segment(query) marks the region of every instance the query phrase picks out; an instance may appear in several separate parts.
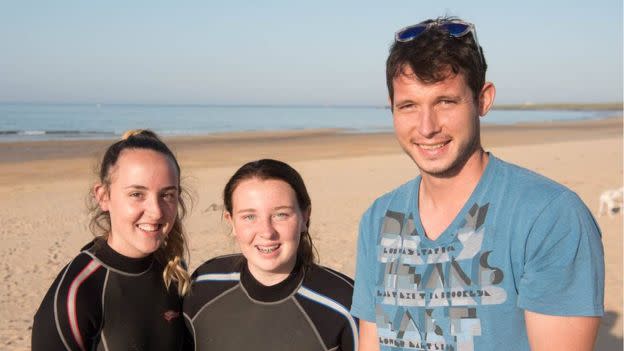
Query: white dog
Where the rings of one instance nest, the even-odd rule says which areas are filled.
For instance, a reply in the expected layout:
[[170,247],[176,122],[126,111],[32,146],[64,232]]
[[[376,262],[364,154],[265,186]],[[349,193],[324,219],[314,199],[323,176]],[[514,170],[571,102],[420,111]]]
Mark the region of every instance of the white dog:
[[624,194],[624,187],[617,189],[604,191],[600,196],[600,205],[598,213],[598,216],[601,216],[605,214],[605,212],[610,216],[617,212],[622,210]]

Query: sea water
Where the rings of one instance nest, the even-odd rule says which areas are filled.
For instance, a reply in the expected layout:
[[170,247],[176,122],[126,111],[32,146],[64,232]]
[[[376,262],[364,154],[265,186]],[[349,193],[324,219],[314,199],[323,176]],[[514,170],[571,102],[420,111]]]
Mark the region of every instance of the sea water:
[[[339,129],[345,132],[375,132],[392,130],[392,113],[387,107],[300,106],[229,106],[195,105],[116,105],[94,104],[10,104],[2,103],[0,107],[0,141],[79,139],[107,139],[116,137],[126,130],[140,128],[153,130],[161,135],[197,135],[230,132],[299,130],[308,129]],[[543,110],[494,110],[481,120],[485,124],[512,124],[522,122],[531,122],[603,118],[614,114],[613,111],[565,111]]]

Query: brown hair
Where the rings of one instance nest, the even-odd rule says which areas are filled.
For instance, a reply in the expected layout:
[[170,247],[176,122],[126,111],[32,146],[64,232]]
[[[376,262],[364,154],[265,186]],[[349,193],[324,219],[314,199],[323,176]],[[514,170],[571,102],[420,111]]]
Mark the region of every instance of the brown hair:
[[[174,154],[169,148],[153,131],[139,129],[125,132],[120,140],[109,146],[99,164],[98,177],[99,183],[103,185],[108,193],[110,187],[112,170],[124,150],[131,149],[144,149],[156,151],[170,158],[173,162],[177,171],[179,192],[178,201],[178,214],[172,227],[163,244],[155,253],[155,258],[164,264],[163,279],[167,289],[172,282],[176,283],[178,293],[182,296],[188,291],[190,284],[190,278],[185,266],[184,256],[189,254],[186,242],[182,220],[187,213],[187,209],[184,198],[188,195],[182,188],[180,184],[180,167]],[[110,234],[111,228],[110,214],[101,209],[94,193],[91,192],[89,208],[91,217],[89,227],[96,237],[106,240]]]
[[[248,179],[257,178],[263,180],[275,179],[286,182],[295,192],[300,211],[308,211],[311,207],[311,201],[302,177],[297,171],[287,164],[278,160],[268,159],[262,159],[247,163],[238,169],[229,180],[226,185],[223,192],[224,208],[228,213],[232,213],[233,208],[232,201],[232,195],[237,186],[243,181]],[[297,259],[305,266],[310,266],[316,262],[315,248],[309,233],[310,222],[310,218],[308,218],[305,231],[301,233],[300,243],[297,252]]]
[[484,85],[487,66],[482,48],[477,46],[472,34],[459,37],[454,37],[435,23],[441,23],[460,19],[452,17],[442,17],[434,20],[432,19],[421,22],[421,24],[430,24],[429,28],[413,40],[405,42],[394,42],[390,48],[390,52],[386,62],[386,76],[387,86],[392,107],[394,100],[393,80],[397,77],[404,74],[407,67],[411,68],[412,72],[424,83],[434,83],[442,81],[452,75],[463,74],[465,79],[471,90],[476,101]]

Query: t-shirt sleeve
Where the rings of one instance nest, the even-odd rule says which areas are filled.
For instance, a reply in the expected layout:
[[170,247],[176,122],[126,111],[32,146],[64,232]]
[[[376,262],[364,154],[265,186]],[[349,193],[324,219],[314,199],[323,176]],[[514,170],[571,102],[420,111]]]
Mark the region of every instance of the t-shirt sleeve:
[[600,231],[592,215],[577,195],[571,192],[564,192],[548,204],[537,218],[531,229],[526,240],[524,270],[520,280],[519,289],[518,307],[542,314],[564,316],[601,316],[604,312],[603,304],[604,292],[604,256]]
[[359,319],[365,320],[371,322],[375,321],[375,281],[376,246],[374,226],[374,221],[371,214],[370,208],[363,216],[360,222],[357,247],[357,253],[356,270],[353,296],[351,310],[351,314]]

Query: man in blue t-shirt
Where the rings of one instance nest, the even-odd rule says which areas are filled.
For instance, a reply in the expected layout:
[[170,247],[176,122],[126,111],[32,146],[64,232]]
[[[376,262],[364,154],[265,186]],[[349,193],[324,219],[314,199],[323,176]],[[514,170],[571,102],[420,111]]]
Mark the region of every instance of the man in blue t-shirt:
[[592,216],[578,196],[564,186],[523,168],[507,163],[484,151],[480,141],[480,117],[486,115],[495,100],[495,86],[485,80],[486,62],[473,25],[453,17],[425,21],[398,31],[387,61],[387,82],[396,136],[400,144],[420,170],[420,176],[377,199],[365,213],[360,224],[354,297],[351,312],[360,319],[360,350],[591,350],[603,310],[604,260],[599,230]]

